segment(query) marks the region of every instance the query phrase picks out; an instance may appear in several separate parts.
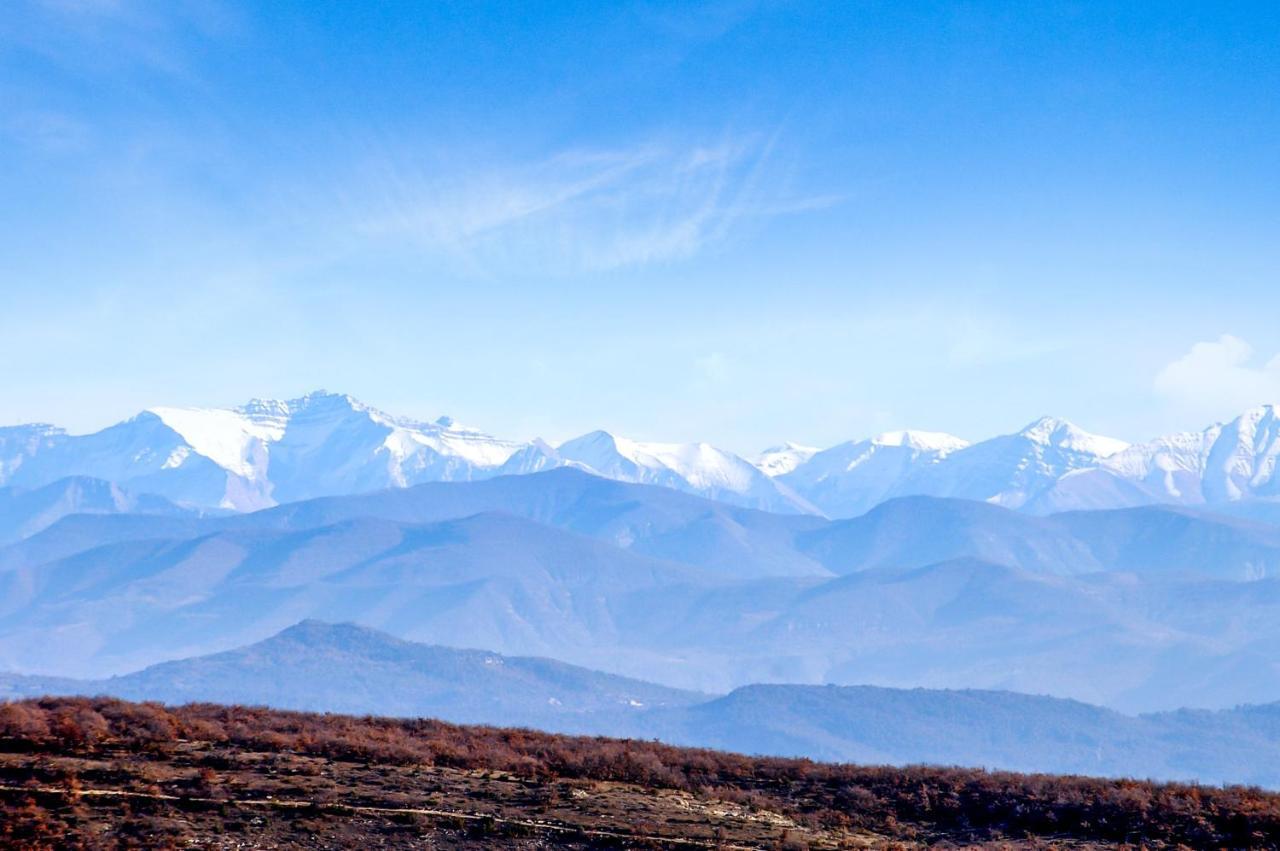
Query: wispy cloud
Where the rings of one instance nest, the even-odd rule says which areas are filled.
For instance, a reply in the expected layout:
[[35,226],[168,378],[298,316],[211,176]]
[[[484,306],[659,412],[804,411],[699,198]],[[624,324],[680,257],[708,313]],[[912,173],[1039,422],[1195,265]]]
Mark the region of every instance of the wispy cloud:
[[1254,348],[1244,340],[1229,334],[1222,334],[1217,341],[1197,342],[1186,353],[1163,368],[1154,378],[1154,389],[1158,395],[1180,406],[1209,417],[1221,417],[1258,404],[1280,402],[1280,353],[1263,362],[1255,356]]
[[0,19],[0,47],[17,48],[73,71],[92,75],[139,70],[150,73],[190,77],[188,38],[207,39],[224,36],[240,25],[230,6],[220,0],[169,0],[151,3],[145,0],[16,0]]
[[676,145],[651,143],[616,149],[574,149],[529,163],[489,163],[451,174],[441,169],[429,171],[385,160],[355,190],[343,194],[357,231],[370,239],[402,240],[441,253],[474,270],[507,273],[521,270],[592,271],[688,258],[724,240],[752,221],[829,206],[840,199],[828,196],[798,196],[787,193],[773,177],[776,135],[738,137],[713,144]]

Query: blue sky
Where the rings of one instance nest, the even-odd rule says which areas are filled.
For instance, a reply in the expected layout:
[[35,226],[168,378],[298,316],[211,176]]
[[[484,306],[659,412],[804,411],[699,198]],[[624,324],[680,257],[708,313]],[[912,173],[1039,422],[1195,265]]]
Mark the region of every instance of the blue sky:
[[1203,424],[1280,395],[1280,5],[1272,3],[398,3],[79,0],[16,0],[0,19],[0,360],[5,376],[0,422],[50,420],[83,431],[157,404],[235,404],[251,396],[291,396],[319,387],[348,392],[396,413],[427,417],[446,412],[498,434],[559,439],[599,426],[644,439],[706,439],[746,452],[786,438],[821,445],[899,426],[944,430],[972,438],[1012,430],[1045,412],[1130,440]]

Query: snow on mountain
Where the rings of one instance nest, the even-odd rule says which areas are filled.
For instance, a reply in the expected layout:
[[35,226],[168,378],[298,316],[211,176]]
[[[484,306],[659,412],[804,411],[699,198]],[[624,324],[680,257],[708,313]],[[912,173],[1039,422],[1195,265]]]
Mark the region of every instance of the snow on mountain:
[[1042,417],[1022,429],[1018,434],[1035,443],[1069,452],[1100,458],[1107,458],[1127,448],[1130,444],[1121,440],[1091,434],[1066,421],[1051,417]]
[[1221,426],[1215,425],[1202,432],[1182,432],[1160,437],[1148,442],[1134,445],[1106,459],[1100,467],[1100,471],[1138,485],[1149,498],[1157,501],[1179,503],[1196,503],[1202,501],[1202,485],[1207,457],[1221,430]]
[[777,477],[791,472],[799,466],[805,463],[821,450],[817,448],[790,442],[786,442],[780,445],[768,448],[759,454],[754,463],[756,467],[770,477]]
[[666,443],[638,442],[602,431],[595,431],[566,442],[555,449],[561,463],[575,463],[590,472],[621,481],[659,485],[738,505],[785,513],[819,513],[813,505],[739,456],[705,443]]
[[224,498],[228,491],[228,474],[215,461],[195,451],[183,437],[154,413],[145,411],[130,419],[88,435],[67,435],[62,433],[40,445],[0,483],[27,488],[36,488],[65,478],[83,476],[115,483],[137,494],[156,494],[180,503],[204,507],[230,506]]
[[1251,497],[1280,497],[1280,479],[1276,475],[1277,459],[1280,455],[1280,410],[1274,404],[1251,409],[1222,427],[1206,459],[1202,490],[1208,502],[1229,502]]
[[1003,435],[973,444],[948,434],[916,431],[894,431],[867,440],[847,442],[818,453],[780,479],[832,517],[856,517],[889,498],[920,495],[971,499],[1041,513],[1040,498],[1071,472],[1093,469],[1128,446],[1120,440],[1093,435],[1061,419],[1042,417],[1012,435]]
[[345,395],[318,392],[290,401],[255,400],[236,409],[156,407],[92,435],[70,436],[44,426],[0,432],[0,484],[36,486],[74,475],[91,476],[125,485],[135,492],[159,494],[186,504],[247,511],[309,497],[406,486],[426,481],[463,480],[494,473],[521,445],[461,425],[446,417],[427,424],[393,417]]
[[1200,432],[1182,432],[1135,445],[1106,459],[1101,468],[1114,476],[1139,484],[1150,501],[1186,504],[1221,504],[1252,498],[1271,498],[1280,496],[1280,477],[1275,476],[1280,450],[1280,408],[1274,405],[1254,407],[1228,423],[1213,425]]
[[996,437],[955,451],[931,466],[915,469],[900,488],[899,495],[920,494],[985,501],[1011,508],[1022,508],[1053,487],[1058,480],[1072,471],[1096,467],[1105,459],[1123,450],[1127,445],[1123,441],[1091,434],[1061,419],[1043,416],[1014,434]]
[[0,427],[0,486],[37,488],[68,477],[83,476],[113,482],[137,494],[156,494],[181,505],[246,511],[318,496],[347,494],[440,481],[465,481],[569,466],[621,481],[659,485],[741,506],[780,512],[853,517],[892,497],[922,495],[982,500],[1036,514],[1161,503],[1225,505],[1247,500],[1280,500],[1280,409],[1270,405],[1253,408],[1230,422],[1133,445],[1089,433],[1063,420],[1044,416],[1017,432],[972,444],[945,433],[897,431],[820,450],[790,442],[765,451],[754,464],[707,443],[639,442],[598,430],[554,447],[542,441],[521,442],[498,438],[445,417],[426,423],[392,416],[344,395],[319,392],[288,401],[256,400],[235,409],[156,407],[93,434],[71,435],[51,425]]
[[934,465],[950,454],[970,445],[962,439],[948,434],[918,431],[894,431],[861,441],[850,441],[816,453],[807,461],[779,479],[832,517],[850,517],[862,514],[886,499],[897,494],[906,480],[922,468]]
[[73,437],[46,425],[0,429],[0,485],[39,486],[69,476],[90,476],[125,485],[135,492],[159,494],[182,504],[246,511],[318,496],[345,494],[438,481],[462,481],[570,465],[624,481],[651,483],[751,507],[791,513],[816,511],[813,507],[739,457],[706,444],[639,443],[597,432],[555,448],[541,441],[525,443],[497,438],[444,417],[429,423],[395,417],[344,395],[319,392],[289,401],[256,400],[234,409],[157,407],[94,434]]

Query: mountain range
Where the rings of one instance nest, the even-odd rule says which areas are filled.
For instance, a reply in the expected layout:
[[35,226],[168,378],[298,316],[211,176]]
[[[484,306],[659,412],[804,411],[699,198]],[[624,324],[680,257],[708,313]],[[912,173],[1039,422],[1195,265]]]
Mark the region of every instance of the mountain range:
[[928,497],[897,497],[849,521],[760,512],[653,486],[607,480],[572,467],[543,472],[302,501],[246,514],[75,514],[0,550],[0,669],[84,677],[130,671],[171,657],[201,655],[256,641],[302,619],[355,620],[411,640],[552,658],[684,689],[716,692],[760,682],[992,688],[1057,695],[1132,711],[1258,703],[1280,699],[1280,529],[1270,524],[1167,505],[1036,517],[984,502]]
[[500,439],[445,417],[426,423],[389,415],[344,395],[316,392],[292,401],[254,401],[235,409],[155,407],[91,435],[73,435],[48,424],[0,428],[0,486],[33,490],[73,476],[101,479],[135,494],[155,495],[187,508],[248,511],[320,496],[351,494],[431,482],[467,481],[571,466],[620,481],[658,485],[735,505],[782,513],[854,517],[893,497],[924,495],[985,501],[1033,514],[1157,504],[1228,506],[1258,502],[1271,511],[1279,498],[1280,417],[1275,406],[1252,408],[1230,422],[1133,445],[1091,434],[1063,420],[1045,417],[1016,432],[972,443],[950,435],[919,431],[896,431],[821,450],[789,442],[760,454],[755,463],[711,444],[642,442],[598,430],[553,446],[545,442]]
[[346,713],[433,717],[455,722],[531,726],[552,731],[638,737],[750,753],[881,764],[933,763],[1010,770],[1256,784],[1280,788],[1280,704],[1241,707],[1217,712],[1173,712],[1131,716],[1074,701],[1000,691],[777,685],[743,687],[721,697],[682,691],[549,660],[417,644],[354,625],[306,621],[255,644],[213,655],[163,663],[123,676],[93,681],[0,675],[0,697],[11,698],[48,694],[88,694],[177,703],[209,701]]

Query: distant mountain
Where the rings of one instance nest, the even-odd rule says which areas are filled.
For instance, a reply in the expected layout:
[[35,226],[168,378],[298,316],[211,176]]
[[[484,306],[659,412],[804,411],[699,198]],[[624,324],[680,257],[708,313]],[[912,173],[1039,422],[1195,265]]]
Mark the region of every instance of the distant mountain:
[[596,431],[566,442],[555,450],[562,463],[572,463],[605,477],[621,481],[658,485],[718,500],[780,513],[818,513],[814,506],[737,455],[704,443],[677,444],[637,442],[602,431]]
[[906,482],[922,470],[936,465],[949,455],[968,446],[966,441],[946,434],[910,431],[885,433],[869,440],[847,442],[814,454],[782,475],[780,480],[811,501],[831,517],[853,517],[866,512],[884,500],[899,494]]
[[644,738],[752,753],[883,764],[931,763],[1041,772],[1128,776],[1280,786],[1280,704],[1241,707],[1220,712],[1184,711],[1135,717],[1068,700],[998,691],[753,684],[715,698],[542,659],[417,644],[359,626],[306,621],[250,646],[218,654],[158,664],[138,672],[103,680],[72,680],[0,674],[0,700],[47,694],[98,694],[171,703],[210,701],[321,711],[418,717]]
[[1280,499],[1275,470],[1280,453],[1280,417],[1275,406],[1256,407],[1228,423],[1134,445],[1089,433],[1064,420],[1046,416],[1013,433],[971,444],[950,435],[918,431],[891,432],[821,450],[789,442],[764,452],[755,464],[710,443],[641,442],[598,430],[555,446],[542,442],[500,439],[443,416],[429,423],[392,416],[344,395],[317,392],[289,401],[256,400],[234,409],[156,407],[96,433],[73,436],[51,425],[0,427],[0,485],[34,489],[71,476],[110,481],[135,494],[156,494],[183,506],[249,511],[321,496],[354,494],[431,482],[469,481],[572,467],[619,481],[656,485],[739,506],[779,513],[804,513],[846,518],[856,516],[890,498],[921,495],[985,501],[1033,514],[1160,504],[1221,505]]
[[568,467],[542,473],[315,499],[248,514],[201,518],[130,515],[74,515],[0,552],[0,666],[65,674],[131,670],[173,654],[196,655],[255,641],[303,618],[359,620],[416,640],[554,657],[678,687],[719,691],[752,682],[822,682],[998,688],[1047,693],[1132,710],[1263,702],[1280,698],[1280,669],[1272,649],[1280,636],[1280,530],[1270,525],[1167,506],[1034,517],[982,502],[924,497],[889,500],[861,517],[839,521],[735,508],[664,488],[606,480]]
[[1280,499],[1280,476],[1276,476],[1280,453],[1280,410],[1273,404],[1251,409],[1228,423],[1212,426],[1199,433],[1182,433],[1134,446],[1112,457],[1102,467],[1104,472],[1138,485],[1148,501],[1213,505],[1257,498]]
[[64,441],[66,436],[62,429],[46,424],[31,424],[19,426],[0,427],[0,485],[6,484],[13,479],[24,464],[34,457],[40,455]]
[[346,396],[319,392],[286,402],[256,400],[235,410],[156,407],[92,435],[73,436],[44,427],[44,432],[6,430],[0,452],[13,457],[1,469],[0,484],[36,486],[69,476],[91,476],[122,484],[134,492],[161,494],[176,502],[200,506],[248,510],[309,497],[404,486],[423,481],[469,479],[500,466],[520,446],[459,425],[446,417],[427,424],[393,417]]
[[555,448],[539,440],[528,442],[503,440],[462,425],[446,416],[429,423],[394,417],[347,396],[319,391],[291,401],[256,400],[234,409],[156,407],[94,434],[74,436],[48,425],[0,428],[0,484],[35,488],[69,476],[95,477],[113,482],[137,493],[154,493],[185,505],[247,511],[319,496],[352,494],[438,481],[464,481],[571,466],[621,481],[656,484],[738,505],[785,513],[818,513],[813,506],[736,455],[705,443],[681,444],[642,443],[596,431]]
[[569,467],[465,483],[433,483],[405,489],[304,501],[251,514],[214,518],[195,523],[172,517],[67,518],[43,534],[0,550],[0,568],[35,565],[100,545],[150,538],[188,538],[220,531],[247,530],[300,531],[362,518],[380,518],[410,525],[460,519],[483,512],[503,512],[596,539],[639,555],[706,568],[732,580],[788,576],[826,576],[880,568],[915,568],[959,558],[972,558],[1038,573],[1080,575],[1104,570],[1245,580],[1280,575],[1280,529],[1274,525],[1173,506],[1067,513],[1041,518],[970,500],[907,497],[885,501],[860,517],[830,522],[814,517],[777,515],[730,506],[661,488],[607,480]]
[[1106,569],[1094,555],[1088,542],[1078,539],[1050,518],[1031,517],[990,503],[969,500],[916,496],[886,500],[859,517],[838,521],[798,536],[797,547],[833,572],[842,574],[883,568],[915,568],[961,558],[970,558],[1044,574],[1078,574]]
[[827,568],[795,547],[796,533],[822,528],[826,522],[817,517],[773,514],[712,501],[662,487],[619,482],[565,466],[523,476],[510,475],[469,483],[434,483],[355,496],[315,499],[207,524],[205,528],[301,530],[362,517],[376,517],[406,523],[427,523],[460,518],[484,512],[500,512],[520,516],[552,527],[595,538],[632,553],[706,568],[731,578],[796,575],[830,575]]
[[795,547],[836,574],[883,568],[914,568],[960,558],[971,558],[1042,574],[1079,575],[1102,571],[1165,575],[1190,575],[1240,581],[1280,576],[1280,526],[1168,506],[1153,506],[1105,511],[1067,512],[1047,517],[1030,516],[984,502],[919,496],[887,500],[860,517],[837,521],[797,534]]
[[1031,516],[984,502],[918,496],[887,500],[860,517],[832,522],[810,516],[779,515],[735,507],[659,487],[611,481],[573,468],[555,468],[542,473],[456,483],[435,483],[352,496],[318,498],[252,513],[195,520],[182,516],[67,517],[41,534],[0,550],[0,568],[31,567],[102,545],[149,539],[184,539],[225,531],[302,531],[353,520],[375,518],[408,524],[433,523],[488,512],[506,513],[593,538],[638,555],[705,568],[730,579],[843,574],[870,569],[919,567],[959,558],[972,558],[1038,573],[1077,575],[1100,571],[1195,575],[1239,581],[1280,575],[1280,528],[1272,524],[1188,508],[1157,505],[1111,511],[1068,512],[1048,517]]
[[[871,570],[836,579],[770,579],[725,584],[626,559],[609,569],[586,551],[538,542],[510,527],[502,545],[485,545],[498,532],[484,519],[419,532],[435,541],[405,541],[401,530],[386,528],[373,556],[360,543],[372,534],[363,522],[290,537],[217,537],[179,546],[144,543],[103,549],[27,571],[0,574],[0,665],[12,669],[68,675],[130,670],[172,655],[199,655],[261,639],[300,617],[362,620],[413,640],[487,647],[506,653],[543,655],[677,687],[715,691],[754,682],[869,683],[892,687],[993,688],[1058,695],[1138,712],[1185,705],[1217,708],[1280,697],[1280,668],[1273,650],[1280,642],[1280,580],[1231,583],[1104,574],[1082,577],[1045,576],[981,562],[963,560],[911,570]],[[131,576],[112,576],[122,562]]]
[[641,638],[656,651],[687,660],[686,668],[663,672],[628,668],[632,675],[718,691],[752,682],[857,683],[904,687],[1003,689],[1073,698],[1126,711],[1150,711],[1178,706],[1215,708],[1280,699],[1280,666],[1273,652],[1280,643],[1280,579],[1239,582],[1104,573],[1081,576],[1046,576],[968,558],[918,568],[862,571],[837,579],[758,582],[736,588],[666,593],[660,607],[655,600],[645,608],[658,621]]
[[483,723],[571,730],[593,715],[606,714],[623,724],[628,716],[650,708],[681,706],[705,700],[706,696],[590,670],[543,658],[512,657],[481,650],[464,650],[414,643],[356,625],[304,621],[258,643],[218,654],[158,664],[125,676],[85,681],[0,675],[0,698],[49,693],[106,694],[136,700],[158,700],[172,704],[205,701],[364,714],[436,717],[462,723]]
[[1105,459],[1127,448],[1124,442],[1088,433],[1065,421],[1045,416],[1012,435],[1001,436],[973,444],[947,434],[912,431],[890,432],[868,440],[847,442],[817,453],[779,479],[832,517],[855,517],[889,498],[920,495],[977,500],[1042,514],[1041,496],[1074,471],[1096,469]]
[[63,518],[75,514],[129,514],[174,517],[193,517],[196,513],[182,508],[163,498],[152,494],[135,495],[110,482],[84,477],[70,477],[33,489],[10,487],[0,488],[0,545],[8,544],[31,536],[47,528]]
[[1182,712],[1134,717],[1074,701],[1002,691],[902,689],[821,686],[759,685],[741,688],[724,697],[690,707],[640,716],[659,737],[670,742],[743,752],[876,764],[944,764],[1030,772],[1116,776],[1280,787],[1280,703],[1214,712]]
[[775,477],[791,472],[799,466],[806,463],[821,450],[817,448],[790,442],[785,443],[766,449],[757,456],[754,462],[755,466],[768,476]]
[[1064,476],[1073,471],[1097,466],[1105,459],[1127,447],[1124,442],[1090,434],[1063,420],[1045,416],[1014,434],[992,438],[950,453],[936,465],[912,470],[900,489],[901,494],[918,494],[985,501],[1015,509],[1027,506]]
[[0,573],[0,667],[72,673],[129,670],[172,654],[195,655],[256,640],[304,617],[363,621],[415,639],[598,661],[616,655],[621,664],[629,652],[647,660],[650,652],[640,645],[619,643],[633,621],[645,617],[642,605],[630,599],[636,592],[694,584],[706,588],[727,581],[705,571],[620,550],[602,542],[504,514],[482,514],[441,523],[409,524],[365,517],[301,531],[225,530],[181,540],[139,539],[105,545],[33,567],[18,565]]
[[1063,511],[1119,508],[1158,504],[1223,506],[1280,500],[1280,479],[1275,475],[1280,452],[1280,412],[1274,404],[1251,409],[1228,423],[1214,425],[1202,431],[1173,434],[1135,445],[1088,433],[1063,420],[1045,416],[1015,434],[1000,436],[968,446],[952,437],[915,432],[901,432],[839,445],[799,462],[780,476],[781,480],[832,517],[853,517],[892,497],[922,495],[982,500],[1042,516]]

